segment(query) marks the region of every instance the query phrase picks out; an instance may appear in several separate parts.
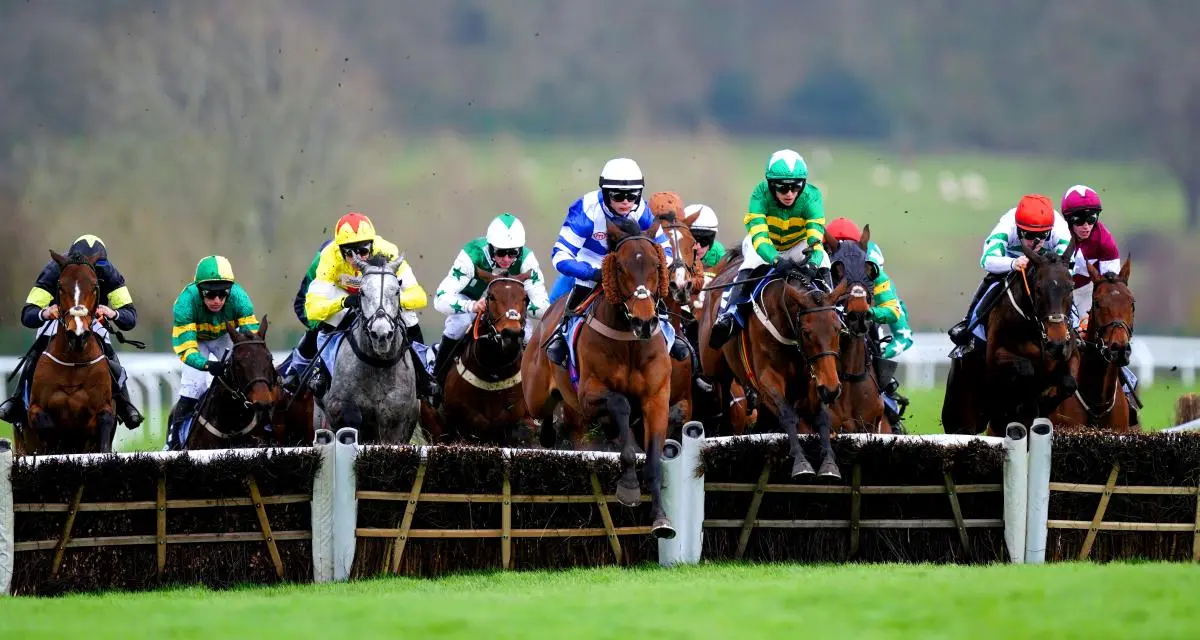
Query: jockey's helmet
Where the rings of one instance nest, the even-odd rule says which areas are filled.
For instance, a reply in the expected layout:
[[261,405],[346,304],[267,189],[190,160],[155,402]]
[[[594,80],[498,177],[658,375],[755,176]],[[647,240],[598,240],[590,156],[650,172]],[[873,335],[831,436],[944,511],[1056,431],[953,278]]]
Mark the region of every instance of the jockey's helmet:
[[85,234],[76,239],[69,248],[67,254],[76,254],[86,258],[97,256],[99,261],[107,260],[107,255],[106,248],[102,240],[97,236],[89,234]]
[[1030,194],[1022,197],[1016,208],[1015,217],[1018,230],[1034,233],[1044,233],[1052,230],[1054,223],[1054,208],[1049,198],[1043,195],[1035,194]]
[[702,204],[694,204],[686,206],[684,210],[685,217],[698,214],[690,227],[693,236],[700,245],[710,246],[715,239],[719,222],[714,210],[709,206]]
[[640,167],[634,160],[627,158],[614,158],[605,163],[599,177],[599,186],[602,190],[623,191],[641,191],[644,187],[644,178]]
[[764,174],[766,180],[773,190],[778,185],[788,184],[797,185],[802,192],[808,178],[808,169],[804,159],[798,152],[790,149],[781,149],[773,153],[767,161]]
[[375,229],[371,220],[366,216],[357,212],[349,212],[341,217],[336,223],[334,233],[334,241],[338,246],[344,256],[350,253],[355,253],[365,258],[370,255],[376,235]]
[[217,255],[210,255],[201,259],[197,265],[194,282],[202,291],[215,290],[228,290],[236,280],[231,264],[227,258]]
[[855,223],[846,217],[840,217],[830,222],[826,227],[826,232],[831,236],[840,240],[847,240],[858,243],[861,239],[861,231]]
[[1071,224],[1095,223],[1102,209],[1100,197],[1095,190],[1085,185],[1075,185],[1066,191],[1062,199],[1061,213]]
[[496,250],[518,250],[525,246],[525,231],[521,222],[510,213],[506,212],[492,220],[487,229],[486,240],[492,252]]

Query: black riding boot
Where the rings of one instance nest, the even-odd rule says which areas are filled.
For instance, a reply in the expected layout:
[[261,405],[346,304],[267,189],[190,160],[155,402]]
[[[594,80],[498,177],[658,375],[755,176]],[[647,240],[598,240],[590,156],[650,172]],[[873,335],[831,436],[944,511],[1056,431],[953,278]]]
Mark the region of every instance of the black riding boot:
[[465,339],[465,337],[456,339],[447,336],[443,334],[439,345],[437,349],[434,373],[434,378],[439,387],[443,387],[444,385],[447,373],[459,347]]
[[320,329],[314,328],[305,332],[298,346],[294,355],[298,355],[305,364],[293,363],[291,354],[285,365],[290,370],[283,380],[282,385],[285,390],[296,396],[300,379],[308,365],[317,355],[317,339]]
[[166,445],[168,450],[175,451],[184,449],[184,443],[180,440],[181,436],[181,432],[184,421],[194,413],[198,403],[196,399],[180,397],[171,415],[171,420],[169,426]]
[[116,417],[129,429],[136,429],[145,420],[131,400],[128,390],[123,368],[112,345],[107,342],[102,342],[107,357],[113,382],[113,396],[116,412]]
[[992,283],[997,282],[998,278],[988,275],[980,284],[967,311],[965,318],[951,328],[948,333],[953,343],[959,346],[965,346],[973,341],[972,332],[973,328],[970,324],[970,319],[973,313],[978,316],[981,322],[998,299],[1004,286],[998,286],[987,292]]
[[737,274],[729,296],[727,305],[715,321],[710,334],[709,346],[714,349],[719,349],[735,334],[739,327],[735,317],[740,302],[746,295],[752,284],[745,281],[751,277],[753,270],[746,270]]
[[550,338],[545,346],[548,359],[555,365],[566,368],[568,356],[568,348],[566,332],[570,319],[579,316],[575,309],[593,292],[591,288],[578,285],[574,285],[565,303],[563,315]]

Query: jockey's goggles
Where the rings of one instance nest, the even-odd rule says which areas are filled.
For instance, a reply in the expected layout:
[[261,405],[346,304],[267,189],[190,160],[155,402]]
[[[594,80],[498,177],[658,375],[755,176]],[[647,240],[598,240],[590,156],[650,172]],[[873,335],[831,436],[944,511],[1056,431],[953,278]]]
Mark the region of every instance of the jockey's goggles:
[[227,299],[229,295],[229,290],[222,288],[208,288],[201,291],[203,298],[208,300]]
[[608,193],[610,199],[614,202],[637,202],[640,198],[641,194],[641,190],[610,190]]
[[338,246],[343,257],[348,259],[353,255],[357,255],[361,257],[368,257],[371,253],[373,247],[373,243],[368,242],[363,244],[350,244]]
[[1095,224],[1098,220],[1100,214],[1100,210],[1091,209],[1075,210],[1066,216],[1067,221],[1072,225]]
[[519,256],[520,252],[520,248],[510,248],[506,249],[494,249],[492,254],[496,257],[515,258]]
[[1044,231],[1018,230],[1018,237],[1023,240],[1030,240],[1047,241],[1050,235],[1050,230]]
[[775,181],[772,186],[772,189],[777,193],[784,194],[792,192],[801,193],[804,189],[807,182],[803,180],[797,181]]
[[693,231],[693,236],[697,244],[704,247],[708,247],[712,245],[715,240],[715,233],[698,231]]

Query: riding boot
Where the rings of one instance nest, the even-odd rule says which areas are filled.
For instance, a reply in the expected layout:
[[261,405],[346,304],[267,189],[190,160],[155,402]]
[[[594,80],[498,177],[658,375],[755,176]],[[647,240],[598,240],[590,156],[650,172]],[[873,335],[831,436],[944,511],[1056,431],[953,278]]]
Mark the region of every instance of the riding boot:
[[970,341],[970,334],[969,327],[970,319],[974,310],[979,303],[982,297],[994,280],[990,275],[982,279],[968,307],[966,314],[963,319],[949,329],[948,333],[952,341],[957,345],[962,346],[966,344]]
[[317,337],[320,329],[311,329],[306,331],[299,344],[289,356],[283,371],[283,388],[294,395],[296,393],[300,377],[309,366],[312,360],[317,354]]
[[436,383],[440,386],[444,386],[445,379],[456,352],[459,346],[465,339],[465,334],[462,338],[454,339],[443,334],[440,343],[437,348],[437,355],[435,363],[434,376]]
[[728,294],[722,298],[721,311],[712,328],[710,335],[709,346],[714,349],[720,349],[737,331],[739,327],[735,317],[738,309],[753,283],[746,282],[752,274],[752,270],[746,270],[739,273],[735,278],[735,283]]
[[24,423],[27,413],[27,408],[24,401],[25,390],[31,388],[33,375],[41,355],[49,343],[51,336],[47,335],[39,335],[32,346],[24,363],[13,395],[0,405],[0,420],[13,424]]
[[184,422],[194,413],[199,401],[196,399],[184,397],[180,397],[172,414],[169,426],[165,450],[176,451],[183,449],[184,444],[181,440],[181,433]]
[[104,350],[107,357],[113,382],[113,396],[117,417],[128,429],[136,429],[145,420],[130,398],[127,385],[127,378],[124,374],[124,370],[117,357],[115,350],[110,343],[103,342]]
[[568,295],[563,314],[557,326],[545,346],[547,356],[551,363],[566,369],[569,352],[566,332],[571,319],[581,315],[575,310],[591,292],[590,288],[575,285]]

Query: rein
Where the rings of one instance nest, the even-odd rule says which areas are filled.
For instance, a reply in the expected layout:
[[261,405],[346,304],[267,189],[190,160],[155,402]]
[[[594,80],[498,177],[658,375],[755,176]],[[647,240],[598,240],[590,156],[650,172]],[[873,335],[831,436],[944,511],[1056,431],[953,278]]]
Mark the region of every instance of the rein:
[[[244,436],[252,432],[258,425],[258,412],[252,412],[249,422],[240,429],[230,432],[221,431],[205,414],[215,401],[215,394],[206,394],[203,405],[197,409],[195,420],[203,426],[208,433],[221,440],[230,440]],[[263,376],[257,377],[235,387],[224,378],[233,372],[232,366],[225,369],[226,375],[216,376],[214,378],[233,400],[242,405],[239,411],[249,410],[253,405],[246,394],[256,385],[261,383],[269,386],[279,381],[278,372],[271,378]],[[266,340],[259,338],[253,338],[234,343],[228,351],[222,361],[229,362],[233,360],[233,354],[239,346],[266,345]],[[275,371],[273,365],[270,370]]]
[[[485,373],[479,374],[472,371],[465,365],[465,356],[456,356],[455,361],[456,369],[461,377],[472,386],[487,391],[497,391],[510,388],[521,382],[522,378],[520,369],[513,375],[500,379],[501,373],[520,363],[523,349],[518,349],[511,360],[493,367],[487,366]],[[474,354],[475,363],[483,365],[483,361],[475,350],[476,345],[480,344],[482,340],[494,341],[498,346],[502,346],[502,336],[495,326],[495,321],[491,316],[490,309],[486,309],[476,314],[472,327],[472,339],[467,350],[469,354]],[[510,309],[505,312],[506,319],[520,320],[522,334],[518,339],[523,340],[525,325],[524,314],[516,309]],[[514,277],[499,277],[490,281],[483,294],[486,299],[492,286],[498,282],[514,282],[523,288],[525,283]],[[486,326],[486,331],[481,334],[480,328]]]

